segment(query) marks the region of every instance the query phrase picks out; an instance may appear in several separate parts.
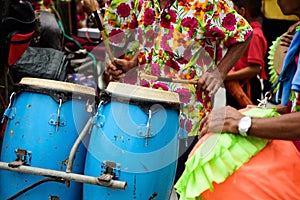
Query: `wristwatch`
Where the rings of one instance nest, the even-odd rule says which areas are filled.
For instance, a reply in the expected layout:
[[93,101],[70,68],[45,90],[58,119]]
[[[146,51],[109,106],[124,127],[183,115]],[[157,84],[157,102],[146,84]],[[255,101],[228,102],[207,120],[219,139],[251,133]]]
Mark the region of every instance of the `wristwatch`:
[[247,133],[251,126],[251,117],[249,116],[245,116],[241,118],[239,122],[238,127],[239,134],[243,136],[247,136]]

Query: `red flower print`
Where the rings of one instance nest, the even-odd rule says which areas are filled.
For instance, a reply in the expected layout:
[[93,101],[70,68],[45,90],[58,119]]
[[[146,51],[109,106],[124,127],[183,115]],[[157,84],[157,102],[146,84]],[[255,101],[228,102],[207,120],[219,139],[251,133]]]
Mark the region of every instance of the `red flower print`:
[[202,90],[197,90],[196,93],[196,100],[202,103],[203,103],[203,95],[205,95]]
[[124,37],[124,34],[122,30],[118,29],[113,29],[109,34],[109,38],[112,43],[117,44],[121,42]]
[[138,27],[137,34],[138,41],[141,45],[143,41],[143,32],[141,28],[142,27]]
[[169,56],[170,58],[174,58],[174,52],[172,51],[166,51],[166,52]]
[[[215,59],[216,55],[215,48],[209,47],[206,46],[205,49],[206,52],[208,53],[212,60]],[[222,49],[223,48],[219,47],[217,49],[217,60],[220,60],[222,57]]]
[[164,67],[164,74],[168,77],[170,77],[170,68],[168,67]]
[[169,40],[165,40],[164,37],[161,43],[162,50],[163,48],[165,52],[166,51],[171,52],[172,50],[173,49],[169,46],[168,41]]
[[232,38],[230,38],[223,44],[227,47],[228,47],[233,44],[237,43],[237,42],[236,38],[230,37]]
[[148,81],[144,80],[140,80],[140,85],[144,87],[150,87],[150,83]]
[[170,26],[171,22],[174,23],[176,22],[176,18],[177,16],[175,11],[171,10],[167,12],[168,13],[163,14],[163,16],[161,20],[161,26],[165,28],[170,29]]
[[228,14],[224,17],[224,18],[222,22],[222,26],[226,29],[230,31],[233,31],[235,29],[236,19],[234,14],[230,13]]
[[206,49],[201,49],[199,57],[197,61],[197,65],[200,66],[205,66],[209,65],[213,63],[213,58],[204,50]]
[[148,7],[145,11],[144,20],[144,25],[147,26],[153,24],[154,20],[154,13],[153,9],[149,8]]
[[146,58],[145,53],[140,53],[138,57],[138,61],[140,66],[144,66],[146,63]]
[[197,75],[196,70],[192,70],[192,72],[190,69],[190,75],[189,73],[190,79],[196,78],[195,77],[196,73]]
[[125,77],[123,79],[124,83],[133,84],[135,84],[137,80],[137,75],[135,71],[133,70],[126,72]]
[[213,10],[214,6],[214,4],[212,4],[208,6],[204,9],[204,12],[208,12]]
[[214,27],[212,28],[206,27],[207,31],[204,32],[204,36],[209,37],[217,37],[224,38],[225,36],[224,32],[219,28],[218,27]]
[[180,67],[177,62],[176,62],[172,60],[167,60],[165,64],[167,67],[172,68],[177,71],[181,70],[180,69]]
[[250,30],[245,34],[244,38],[245,40],[251,35],[253,31],[251,30]]
[[161,83],[157,83],[153,85],[153,88],[156,89],[161,89],[165,91],[168,91],[168,86],[165,84]]
[[189,29],[188,33],[190,37],[192,37],[194,33],[198,26],[198,22],[196,18],[186,17],[188,18],[184,18],[181,23],[181,26],[189,28]]
[[180,127],[184,128],[182,127],[184,127],[184,122],[185,124],[185,129],[186,127],[187,132],[190,132],[192,128],[192,121],[188,119],[188,121],[187,119],[185,123],[184,120],[182,119],[180,119]]
[[182,58],[179,58],[177,59],[178,63],[183,64],[187,64],[188,62],[186,59],[181,57]]
[[198,23],[197,19],[189,17],[185,18],[184,18],[181,23],[181,24],[183,27],[187,27],[191,29],[196,29],[198,25]]
[[196,93],[196,100],[202,103],[204,107],[204,108],[209,109],[210,107],[211,97],[208,96],[210,95],[206,95],[202,90],[197,90]]
[[152,47],[154,44],[155,39],[157,36],[157,34],[154,30],[150,29],[146,32],[145,38],[146,37],[145,39],[146,41],[144,45],[146,47]]
[[192,51],[192,46],[188,46],[184,51],[183,56],[183,58],[189,62],[192,56],[192,52],[191,49]]
[[130,12],[130,6],[128,4],[122,3],[117,7],[117,14],[124,18],[129,16]]
[[150,64],[151,66],[151,74],[155,76],[160,76],[160,66],[156,63],[152,63]]
[[132,21],[131,19],[130,26],[129,24],[130,29],[135,29],[137,27],[138,23],[136,18],[134,14],[133,17]]
[[203,104],[204,108],[208,111],[210,111],[211,107],[211,97],[209,95],[205,95],[204,98]]
[[184,88],[179,88],[174,91],[177,92],[179,95],[180,101],[184,103],[188,103],[190,101],[191,95],[191,94],[188,89]]
[[153,52],[153,48],[150,53],[148,55],[148,61],[151,62],[152,60]]

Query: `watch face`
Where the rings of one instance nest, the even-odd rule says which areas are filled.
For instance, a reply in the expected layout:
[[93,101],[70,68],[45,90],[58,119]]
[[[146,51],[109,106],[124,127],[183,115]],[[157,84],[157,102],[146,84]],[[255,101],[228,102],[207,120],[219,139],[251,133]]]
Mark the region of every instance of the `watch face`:
[[240,122],[240,126],[243,128],[249,128],[251,124],[251,119],[248,117],[243,117]]
[[238,128],[240,133],[246,133],[250,127],[251,125],[251,117],[247,116],[246,116],[242,118],[239,123]]

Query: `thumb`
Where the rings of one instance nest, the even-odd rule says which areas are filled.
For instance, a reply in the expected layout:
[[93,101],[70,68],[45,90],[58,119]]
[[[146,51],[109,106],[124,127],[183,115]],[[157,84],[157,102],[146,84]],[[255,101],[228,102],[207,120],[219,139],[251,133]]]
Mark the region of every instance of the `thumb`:
[[122,59],[114,58],[114,62],[117,68],[118,69],[124,71],[123,69],[124,61]]
[[121,59],[115,58],[114,57],[114,61],[116,64],[120,64],[121,63]]

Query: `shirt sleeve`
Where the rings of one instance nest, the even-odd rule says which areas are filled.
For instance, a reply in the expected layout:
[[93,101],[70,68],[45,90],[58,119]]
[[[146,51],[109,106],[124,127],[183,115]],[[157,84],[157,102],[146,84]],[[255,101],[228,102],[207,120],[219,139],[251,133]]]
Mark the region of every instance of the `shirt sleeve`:
[[259,65],[263,67],[264,65],[264,49],[263,45],[264,43],[260,37],[258,35],[254,34],[253,37],[252,37],[248,47],[248,63],[258,64]]
[[253,30],[249,23],[240,15],[234,10],[231,3],[227,0],[222,0],[224,1],[217,1],[219,3],[213,3],[214,5],[214,9],[212,14],[208,14],[207,17],[210,30],[207,31],[210,33],[214,33],[215,32],[211,30],[218,30],[219,34],[220,35],[221,35],[224,41],[224,45],[228,47],[229,46],[238,42],[243,42],[252,34]]

